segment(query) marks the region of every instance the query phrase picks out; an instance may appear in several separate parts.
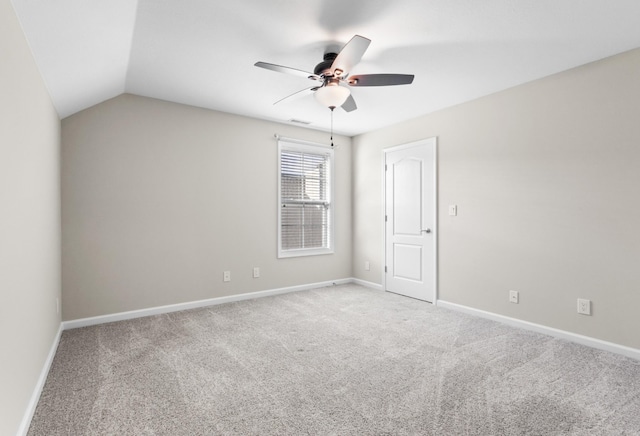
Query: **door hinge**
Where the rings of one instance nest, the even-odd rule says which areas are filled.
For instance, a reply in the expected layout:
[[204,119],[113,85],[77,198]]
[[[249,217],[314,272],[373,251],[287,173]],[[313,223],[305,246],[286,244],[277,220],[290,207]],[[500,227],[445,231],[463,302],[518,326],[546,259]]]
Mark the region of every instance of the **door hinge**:
[[385,165],[385,171],[389,170],[388,169],[388,167],[386,163]]
[[388,216],[386,214],[385,216],[385,222],[389,221],[388,220]]
[[385,270],[384,268],[385,273],[387,273],[387,266],[385,266]]

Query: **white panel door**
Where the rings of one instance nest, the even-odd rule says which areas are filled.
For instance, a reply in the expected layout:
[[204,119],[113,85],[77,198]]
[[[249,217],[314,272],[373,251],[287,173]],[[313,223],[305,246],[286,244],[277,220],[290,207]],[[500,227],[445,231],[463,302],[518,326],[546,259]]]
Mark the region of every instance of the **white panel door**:
[[436,282],[436,241],[435,150],[436,138],[431,139],[389,150],[385,154],[385,257],[386,261],[385,286],[388,291],[431,302],[435,300]]

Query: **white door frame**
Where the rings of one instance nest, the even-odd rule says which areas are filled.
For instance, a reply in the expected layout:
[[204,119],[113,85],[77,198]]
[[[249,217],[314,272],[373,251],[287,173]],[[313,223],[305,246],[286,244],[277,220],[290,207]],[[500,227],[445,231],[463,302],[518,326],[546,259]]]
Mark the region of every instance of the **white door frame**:
[[387,228],[385,218],[387,209],[386,186],[386,167],[387,153],[393,152],[433,142],[434,152],[433,184],[434,194],[434,231],[433,235],[434,239],[434,271],[433,284],[434,288],[433,305],[437,305],[439,295],[438,288],[438,234],[439,232],[438,219],[438,144],[437,137],[432,137],[383,149],[382,169],[381,167],[383,184],[382,183],[383,206],[381,219],[383,226],[383,232],[382,257],[384,265],[382,269],[382,290],[386,292],[387,288],[386,278],[387,253],[386,245],[387,241]]

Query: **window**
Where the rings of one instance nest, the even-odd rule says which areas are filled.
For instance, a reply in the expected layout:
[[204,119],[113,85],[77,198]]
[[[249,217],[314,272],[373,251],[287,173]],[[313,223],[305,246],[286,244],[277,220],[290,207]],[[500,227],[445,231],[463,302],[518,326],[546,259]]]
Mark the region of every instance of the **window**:
[[332,188],[333,150],[321,145],[314,145],[279,139],[278,143],[279,155],[279,203],[278,226],[278,257],[289,257],[333,253],[332,227],[333,223]]

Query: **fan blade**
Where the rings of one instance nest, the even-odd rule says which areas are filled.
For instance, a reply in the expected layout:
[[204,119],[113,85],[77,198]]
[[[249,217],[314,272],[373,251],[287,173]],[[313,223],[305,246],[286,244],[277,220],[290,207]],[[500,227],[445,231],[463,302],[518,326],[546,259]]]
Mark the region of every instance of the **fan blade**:
[[349,112],[353,111],[357,109],[357,106],[354,99],[352,95],[348,95],[350,96],[346,100],[341,107],[347,112]]
[[352,86],[386,86],[412,84],[415,75],[397,74],[371,74],[369,75],[358,75],[352,76],[347,79],[347,83]]
[[320,88],[318,87],[313,87],[311,88],[306,88],[289,95],[275,102],[274,105],[275,105],[285,100],[292,99],[294,99],[306,96],[306,95],[310,95],[318,89]]
[[337,76],[342,77],[346,76],[351,71],[353,67],[359,63],[363,55],[372,41],[359,35],[355,35],[342,49],[333,62],[331,66],[331,71],[340,70],[341,72]]
[[282,73],[295,75],[301,77],[308,78],[316,80],[321,80],[321,78],[315,74],[300,70],[288,67],[278,65],[264,62],[256,62],[254,65],[257,67],[263,68],[274,71]]

